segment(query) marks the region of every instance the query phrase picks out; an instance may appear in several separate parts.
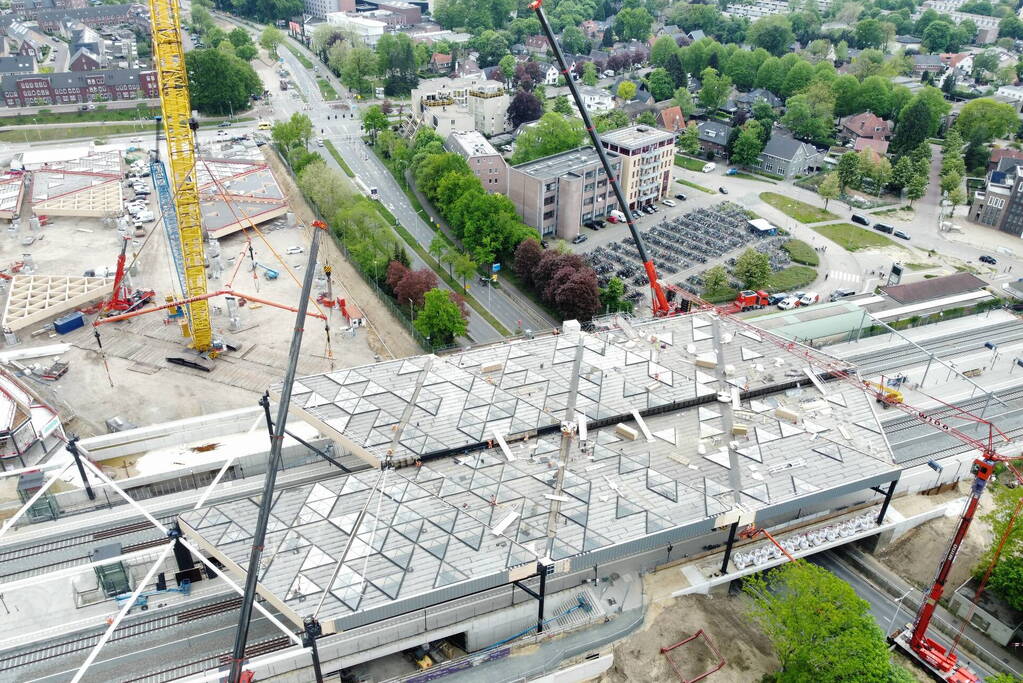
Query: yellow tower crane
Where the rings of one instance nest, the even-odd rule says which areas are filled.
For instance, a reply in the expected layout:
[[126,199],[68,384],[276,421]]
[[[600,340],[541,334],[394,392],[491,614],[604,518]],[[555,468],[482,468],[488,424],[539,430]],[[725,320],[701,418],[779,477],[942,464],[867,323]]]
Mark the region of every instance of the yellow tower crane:
[[189,310],[191,346],[202,353],[212,350],[212,332],[208,300],[204,297],[207,292],[207,280],[196,172],[196,157],[194,143],[194,122],[192,118],[184,51],[181,38],[180,10],[177,0],[150,0],[154,60],[157,73],[170,168],[170,186],[175,206],[183,260],[185,299],[192,301],[188,305]]

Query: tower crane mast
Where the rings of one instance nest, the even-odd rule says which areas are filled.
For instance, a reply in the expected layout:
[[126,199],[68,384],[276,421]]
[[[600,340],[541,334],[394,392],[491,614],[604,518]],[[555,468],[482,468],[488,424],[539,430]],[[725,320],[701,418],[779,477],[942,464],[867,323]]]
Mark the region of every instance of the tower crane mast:
[[180,11],[177,0],[149,0],[152,31],[154,62],[157,73],[170,170],[171,191],[174,198],[184,271],[183,296],[192,302],[188,304],[189,332],[192,347],[201,353],[212,349],[212,332],[208,299],[202,298],[207,292],[207,281],[198,190],[196,174],[195,131],[197,125],[191,115],[188,79],[181,33]]

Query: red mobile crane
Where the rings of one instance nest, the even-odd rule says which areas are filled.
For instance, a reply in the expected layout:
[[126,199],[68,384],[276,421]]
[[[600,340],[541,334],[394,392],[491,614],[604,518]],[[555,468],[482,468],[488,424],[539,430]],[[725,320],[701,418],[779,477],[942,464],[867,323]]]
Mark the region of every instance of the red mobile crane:
[[155,295],[154,290],[136,290],[132,292],[125,282],[125,272],[126,252],[130,237],[125,237],[122,244],[122,248],[118,256],[113,286],[113,292],[111,298],[102,304],[103,313],[120,312],[130,312],[150,302]]
[[[974,461],[971,472],[975,477],[967,503],[931,586],[914,620],[911,631],[904,629],[891,635],[891,639],[943,680],[952,683],[974,683],[980,680],[976,674],[959,663],[955,650],[958,640],[948,649],[926,635],[957,554],[973,520],[981,496],[998,462],[1005,462],[1022,484],[1023,476],[1010,462],[1019,459],[1000,456],[995,449],[996,434],[1007,443],[1010,439],[989,421],[961,409],[954,416],[988,426],[987,440],[979,439],[937,418],[895,399],[889,392],[875,389],[852,373],[847,366],[825,356],[819,356],[810,349],[773,335],[731,315],[736,309],[743,310],[748,306],[743,300],[718,308],[677,286],[659,283],[655,265],[648,255],[623,192],[607,158],[605,150],[569,71],[563,54],[542,8],[542,0],[533,0],[528,5],[534,12],[553,52],[617,199],[645,268],[651,290],[653,315],[663,317],[689,312],[693,304],[701,310],[712,310],[739,325],[747,328],[786,351],[800,356],[826,371],[832,378],[844,380],[871,394],[886,407],[894,406],[977,449],[982,454]],[[979,596],[998,557],[996,553],[975,598]],[[758,292],[749,301],[749,307],[759,305]],[[753,536],[761,530],[751,529],[747,532]]]

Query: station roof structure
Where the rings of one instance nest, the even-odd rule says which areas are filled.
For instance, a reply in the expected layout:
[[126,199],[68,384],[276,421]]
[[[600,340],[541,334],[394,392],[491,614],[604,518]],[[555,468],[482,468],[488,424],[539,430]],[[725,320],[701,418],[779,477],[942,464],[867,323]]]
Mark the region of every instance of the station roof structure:
[[[330,629],[348,629],[535,575],[537,561],[554,562],[558,571],[573,571],[726,526],[796,513],[798,508],[899,478],[877,417],[872,397],[848,384],[823,384],[803,354],[788,352],[754,329],[704,312],[687,316],[643,322],[621,320],[616,328],[502,343],[442,357],[421,356],[300,378],[293,388],[292,410],[372,465],[387,459],[404,467],[367,470],[277,492],[258,582],[262,594],[297,624],[323,598],[319,619]],[[245,572],[258,509],[252,499],[218,504],[180,515],[184,532],[234,571]]]
[[265,164],[245,158],[217,159],[202,159],[198,165],[198,182],[202,216],[205,227],[212,237],[220,238],[247,227],[251,224],[257,225],[283,215],[288,209],[287,200],[269,168]]
[[123,195],[121,183],[123,176],[123,161],[119,151],[102,151],[78,149],[79,154],[47,157],[47,161],[33,164],[25,160],[26,168],[34,167],[31,197],[32,211],[37,215],[96,217],[116,216],[123,213]]
[[0,176],[0,218],[11,219],[19,213],[23,198],[24,188],[24,175],[19,173],[15,174],[8,173]]

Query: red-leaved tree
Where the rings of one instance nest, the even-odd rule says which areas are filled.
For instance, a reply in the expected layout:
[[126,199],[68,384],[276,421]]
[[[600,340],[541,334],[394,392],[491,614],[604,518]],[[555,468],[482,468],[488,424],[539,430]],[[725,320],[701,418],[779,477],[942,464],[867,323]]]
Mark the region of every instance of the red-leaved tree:
[[431,270],[424,268],[408,272],[394,288],[396,298],[399,305],[405,305],[410,299],[415,307],[420,308],[425,304],[425,293],[437,286],[437,277]]
[[532,239],[526,239],[519,244],[515,251],[513,268],[515,273],[526,286],[532,286],[533,282],[533,272],[538,264],[544,253],[543,249],[537,241]]
[[405,265],[397,261],[391,261],[387,266],[385,282],[391,293],[394,293],[395,289],[401,281],[410,271]]
[[573,276],[558,289],[555,295],[554,303],[565,320],[575,319],[581,321],[589,320],[596,313],[600,310],[599,289],[595,273],[591,268],[586,267],[575,272]]

